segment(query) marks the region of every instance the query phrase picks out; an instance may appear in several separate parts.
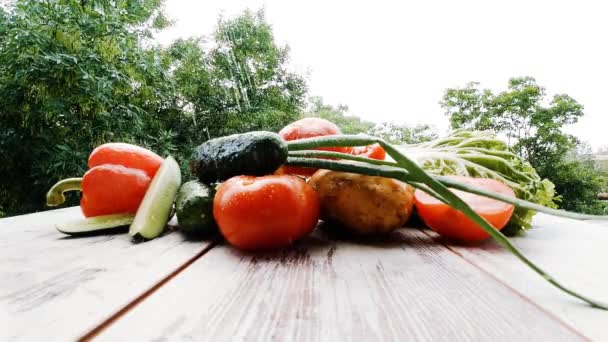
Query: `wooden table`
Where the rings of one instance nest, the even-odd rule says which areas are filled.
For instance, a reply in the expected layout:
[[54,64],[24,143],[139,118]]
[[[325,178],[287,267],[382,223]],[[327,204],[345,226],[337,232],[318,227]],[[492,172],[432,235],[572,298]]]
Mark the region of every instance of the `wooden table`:
[[[214,241],[188,241],[177,231],[145,243],[133,244],[127,234],[78,238],[67,237],[53,229],[53,224],[81,216],[76,207],[0,220],[0,341],[64,341],[91,337],[103,341],[243,340],[250,341],[383,340],[398,341],[547,341],[608,340],[608,312],[594,309],[554,289],[492,241],[477,247],[454,246],[440,239],[430,231],[413,228],[401,229],[385,239],[364,243],[333,240],[319,231],[289,250],[268,254],[246,254]],[[529,235],[513,240],[526,254],[568,285],[591,296],[608,302],[608,227],[539,215]]]

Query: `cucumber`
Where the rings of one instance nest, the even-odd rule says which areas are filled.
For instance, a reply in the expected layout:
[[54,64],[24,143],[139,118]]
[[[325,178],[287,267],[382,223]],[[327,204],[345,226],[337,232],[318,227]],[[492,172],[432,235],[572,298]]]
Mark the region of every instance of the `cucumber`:
[[113,214],[111,215],[106,215],[87,218],[63,223],[55,225],[55,228],[62,233],[75,236],[79,236],[103,234],[118,233],[127,232],[129,224],[133,223],[134,215],[132,214]]
[[218,228],[213,217],[213,199],[216,191],[213,187],[200,183],[199,181],[193,180],[183,184],[177,195],[175,207],[179,227],[186,235],[197,236],[203,236],[212,234],[218,232]]
[[197,176],[200,181],[207,184],[225,180],[238,175],[245,175],[260,176],[272,173],[286,162],[288,150],[286,142],[276,133],[261,131],[247,132],[209,140],[200,145],[194,150],[190,164],[191,173]]
[[179,164],[170,156],[165,159],[152,180],[137,211],[132,224],[129,229],[129,234],[136,238],[152,239],[161,235],[169,220],[174,201],[181,182],[181,174]]

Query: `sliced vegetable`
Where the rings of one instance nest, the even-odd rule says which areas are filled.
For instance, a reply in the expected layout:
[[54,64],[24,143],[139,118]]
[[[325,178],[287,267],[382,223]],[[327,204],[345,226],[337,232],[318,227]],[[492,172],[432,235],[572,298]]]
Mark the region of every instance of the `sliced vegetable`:
[[[279,135],[286,141],[291,141],[306,138],[325,136],[338,135],[342,134],[339,128],[333,123],[325,119],[314,117],[307,117],[292,123],[288,125],[279,131]],[[308,177],[312,175],[317,169],[313,168],[302,168],[289,166],[285,166],[277,173],[282,174],[287,174],[298,175]],[[349,153],[352,149],[348,146],[342,146],[340,147],[329,147],[319,148],[322,150]]]
[[371,145],[354,147],[352,150],[352,154],[378,160],[386,160],[386,153],[384,149],[378,144],[373,144]]
[[203,236],[219,232],[213,216],[213,200],[215,193],[214,187],[203,184],[195,180],[183,184],[180,189],[177,195],[175,207],[179,226],[181,231],[188,235],[197,236]]
[[89,169],[106,164],[112,164],[121,165],[128,168],[139,169],[144,171],[151,179],[155,174],[164,160],[159,155],[145,148],[139,146],[126,143],[108,143],[101,145],[93,150],[89,157],[88,162]]
[[327,225],[328,228],[343,230],[356,235],[386,234],[404,225],[412,214],[414,202],[413,197],[414,192],[411,186],[400,181],[390,178],[370,176],[352,173],[323,170],[319,170],[311,178],[309,183],[319,196],[321,207],[321,218],[338,223],[338,225]]
[[[415,190],[415,203],[418,214],[427,226],[445,238],[467,243],[478,242],[490,238],[489,234],[464,214],[421,190]],[[510,204],[485,197],[458,190],[451,190],[497,230],[503,229],[508,222],[514,210],[514,206]],[[514,198],[515,194],[511,188],[501,182],[491,179],[476,178],[457,176],[451,176],[448,178],[473,186]]]
[[225,180],[234,176],[243,175],[250,175],[259,176],[274,173],[287,159],[287,146],[284,140],[276,133],[268,132],[248,132],[250,133],[237,134],[209,140],[197,147],[194,152],[190,165],[191,174],[197,175],[199,180],[204,183],[209,183]]
[[173,158],[169,156],[164,161],[152,180],[136,213],[134,220],[129,229],[129,234],[134,237],[141,237],[145,239],[152,239],[161,235],[168,221],[181,181],[181,174],[179,166]]
[[[496,133],[485,131],[465,131],[461,130],[454,132],[447,137],[420,144],[398,147],[401,151],[417,161],[427,172],[438,175],[456,175],[480,178],[491,178],[506,184],[513,189],[518,198],[549,207],[555,208],[554,197],[555,193],[553,184],[548,179],[541,179],[533,167],[527,162],[512,152],[505,142],[497,138]],[[536,211],[522,207],[518,207],[503,232],[512,235],[531,227],[532,219]]]
[[287,246],[311,232],[316,226],[319,216],[319,202],[316,193],[311,187],[298,177],[286,175],[272,175],[263,177],[239,176],[230,179],[219,186],[214,201],[213,214],[222,234],[231,245],[244,250],[265,250],[281,248]]
[[134,216],[133,214],[113,214],[111,215],[106,215],[86,218],[59,224],[55,226],[59,232],[70,235],[79,236],[102,234],[121,233],[128,231],[128,226],[133,222]]

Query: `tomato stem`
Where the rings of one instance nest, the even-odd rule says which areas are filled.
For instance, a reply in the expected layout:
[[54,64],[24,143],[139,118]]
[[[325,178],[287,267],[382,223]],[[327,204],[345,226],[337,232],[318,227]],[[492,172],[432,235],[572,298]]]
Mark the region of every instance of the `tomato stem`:
[[68,191],[81,191],[82,178],[68,178],[58,182],[48,191],[46,196],[47,206],[57,206],[64,203],[66,199],[64,193]]

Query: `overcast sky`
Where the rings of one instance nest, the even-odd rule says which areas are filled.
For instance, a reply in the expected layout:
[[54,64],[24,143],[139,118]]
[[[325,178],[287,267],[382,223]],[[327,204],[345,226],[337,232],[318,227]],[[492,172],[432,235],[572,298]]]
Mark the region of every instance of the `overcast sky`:
[[158,37],[164,43],[179,37],[207,35],[212,32],[220,14],[228,17],[236,15],[245,9],[265,8],[267,21],[272,25],[276,40],[291,47],[291,68],[307,76],[311,95],[321,95],[329,104],[348,104],[351,113],[372,121],[393,120],[410,124],[427,123],[435,125],[443,132],[448,123],[438,103],[445,88],[461,86],[470,81],[479,81],[482,86],[497,90],[504,89],[510,76],[532,76],[552,94],[567,93],[585,106],[585,117],[567,130],[596,147],[608,144],[608,27],[607,8],[603,1],[559,1],[543,0],[477,1],[471,0],[381,1],[357,2],[353,1],[207,0],[166,0],[167,13],[177,22]]

